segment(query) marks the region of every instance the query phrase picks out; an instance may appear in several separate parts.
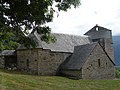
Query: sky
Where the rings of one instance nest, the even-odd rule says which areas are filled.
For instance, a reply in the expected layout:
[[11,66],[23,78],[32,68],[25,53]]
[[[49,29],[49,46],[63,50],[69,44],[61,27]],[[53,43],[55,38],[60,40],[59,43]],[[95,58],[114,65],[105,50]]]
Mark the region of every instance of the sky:
[[120,35],[120,0],[81,0],[81,6],[80,4],[79,8],[73,9],[75,8],[70,9],[66,12],[60,12],[58,18],[56,13],[54,16],[55,16],[53,20],[54,21],[48,24],[52,29],[52,32],[58,33],[73,34],[78,35],[82,35],[93,27],[97,24],[100,26],[107,28],[111,30],[112,30],[112,35]]

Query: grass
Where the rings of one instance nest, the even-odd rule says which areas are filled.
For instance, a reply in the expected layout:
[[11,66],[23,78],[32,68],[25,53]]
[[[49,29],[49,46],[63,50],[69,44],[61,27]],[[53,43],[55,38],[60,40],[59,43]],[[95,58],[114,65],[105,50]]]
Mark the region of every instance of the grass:
[[19,72],[3,70],[0,70],[0,90],[120,90],[120,80],[116,79],[117,80],[74,80],[62,77],[54,76],[35,76],[29,75]]

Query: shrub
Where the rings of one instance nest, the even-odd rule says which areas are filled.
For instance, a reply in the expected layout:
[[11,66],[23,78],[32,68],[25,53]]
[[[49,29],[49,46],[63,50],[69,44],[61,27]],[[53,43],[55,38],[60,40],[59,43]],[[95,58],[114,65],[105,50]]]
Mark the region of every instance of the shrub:
[[120,78],[120,67],[116,67],[115,73],[116,77],[116,78]]

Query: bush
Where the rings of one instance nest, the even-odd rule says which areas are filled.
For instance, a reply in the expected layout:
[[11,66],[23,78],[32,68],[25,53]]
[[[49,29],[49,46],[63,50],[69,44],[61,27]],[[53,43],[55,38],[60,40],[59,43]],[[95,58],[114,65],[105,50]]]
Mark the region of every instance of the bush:
[[116,72],[115,70],[116,78],[120,78],[120,67],[116,67]]

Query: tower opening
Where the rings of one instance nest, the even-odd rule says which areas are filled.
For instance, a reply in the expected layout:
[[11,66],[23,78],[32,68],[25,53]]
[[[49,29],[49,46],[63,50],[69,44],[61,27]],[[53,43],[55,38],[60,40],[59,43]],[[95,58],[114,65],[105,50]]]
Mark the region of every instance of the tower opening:
[[99,29],[100,28],[96,27],[96,31],[99,31]]

